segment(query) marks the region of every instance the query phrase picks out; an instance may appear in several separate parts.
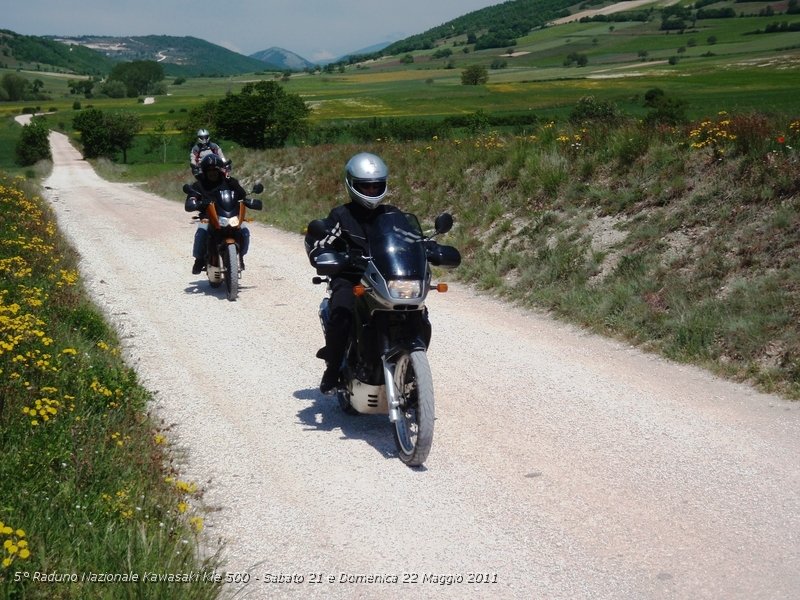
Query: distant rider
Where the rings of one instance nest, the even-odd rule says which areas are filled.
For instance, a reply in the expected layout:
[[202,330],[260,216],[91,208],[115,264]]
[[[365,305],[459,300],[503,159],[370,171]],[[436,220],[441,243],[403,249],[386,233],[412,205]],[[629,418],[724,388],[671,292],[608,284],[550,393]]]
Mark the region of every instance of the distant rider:
[[200,166],[204,157],[212,154],[218,156],[225,166],[225,173],[227,177],[230,172],[230,164],[219,145],[210,141],[210,132],[206,129],[199,129],[197,132],[197,142],[192,148],[190,152],[190,165],[192,173],[196,178],[201,172]]
[[[188,194],[184,204],[186,212],[200,211],[201,220],[206,217],[206,209],[214,200],[215,194],[229,190],[233,195],[233,199],[238,200],[246,198],[247,194],[237,179],[226,174],[226,165],[222,158],[215,154],[208,154],[202,159],[197,180],[191,185],[193,193]],[[200,223],[195,233],[193,248],[194,263],[192,269],[192,275],[201,273],[206,264],[208,236],[207,223]],[[242,257],[248,252],[250,240],[250,232],[246,225],[241,223],[241,234],[242,238],[240,252]],[[243,258],[240,266],[244,268]]]
[[[306,235],[305,246],[312,267],[318,255],[331,250],[348,253],[351,257],[366,255],[368,251],[366,230],[379,215],[400,210],[395,206],[382,204],[387,193],[388,168],[378,156],[368,153],[359,153],[350,158],[345,167],[345,185],[350,201],[332,209],[324,222],[330,235],[320,241]],[[329,309],[330,315],[325,334],[325,346],[318,351],[317,357],[326,360],[326,367],[320,383],[320,391],[325,394],[333,393],[338,382],[340,366],[344,358],[352,324],[354,301],[353,286],[360,281],[362,269],[355,266],[331,277]]]

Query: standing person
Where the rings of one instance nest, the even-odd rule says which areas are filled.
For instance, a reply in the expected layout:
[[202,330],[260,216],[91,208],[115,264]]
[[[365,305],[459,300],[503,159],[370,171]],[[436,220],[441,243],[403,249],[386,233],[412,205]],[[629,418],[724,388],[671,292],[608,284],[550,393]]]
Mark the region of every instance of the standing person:
[[201,171],[200,166],[204,157],[212,154],[218,156],[225,166],[225,173],[227,177],[230,171],[228,162],[220,146],[215,143],[210,141],[210,132],[206,129],[199,129],[197,132],[197,142],[192,148],[190,152],[190,166],[194,176],[198,177]]
[[[221,158],[215,154],[208,154],[201,161],[197,181],[192,184],[192,192],[188,194],[184,204],[187,212],[199,211],[201,218],[205,217],[205,210],[208,205],[213,202],[216,194],[229,194],[233,200],[240,200],[246,198],[247,194],[236,178],[228,176],[225,171],[225,164]],[[198,274],[202,272],[206,262],[208,238],[207,223],[201,222],[195,232],[193,248],[194,263],[192,269],[192,274]],[[241,223],[241,257],[245,255],[249,248],[250,232],[246,225]],[[241,258],[241,269],[245,267]]]
[[[350,201],[332,209],[324,221],[329,235],[320,241],[306,235],[305,246],[312,267],[317,256],[331,250],[346,252],[352,255],[364,255],[368,252],[366,230],[379,215],[389,212],[400,212],[397,207],[383,203],[387,193],[388,169],[384,162],[376,155],[363,152],[352,156],[345,166],[345,185]],[[340,366],[344,358],[352,324],[354,305],[353,285],[359,283],[361,274],[358,268],[352,268],[331,277],[329,306],[330,316],[325,335],[325,346],[318,351],[317,357],[325,360],[326,367],[321,380],[320,391],[325,394],[333,393],[338,383]],[[426,317],[425,323],[430,327]]]

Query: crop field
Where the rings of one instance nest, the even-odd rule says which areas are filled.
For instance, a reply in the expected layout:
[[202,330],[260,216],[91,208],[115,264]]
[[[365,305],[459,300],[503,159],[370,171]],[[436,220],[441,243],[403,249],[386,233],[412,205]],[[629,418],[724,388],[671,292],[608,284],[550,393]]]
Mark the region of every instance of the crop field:
[[[800,114],[800,94],[796,93],[800,72],[800,32],[758,33],[778,23],[800,24],[800,15],[749,16],[764,8],[761,3],[732,4],[741,17],[697,20],[683,32],[661,32],[658,16],[647,22],[579,22],[539,29],[520,39],[514,48],[465,52],[465,39],[443,40],[437,47],[413,53],[413,63],[397,55],[348,66],[340,72],[295,73],[288,78],[268,73],[212,78],[189,78],[180,84],[167,77],[168,94],[155,97],[154,103],[144,103],[142,98],[85,98],[69,94],[67,81],[78,76],[42,71],[19,71],[24,77],[40,80],[49,99],[35,102],[0,103],[0,117],[8,117],[27,111],[53,112],[52,125],[69,132],[76,112],[91,107],[135,111],[142,120],[141,138],[160,128],[175,138],[161,153],[162,162],[183,162],[186,140],[178,135],[189,111],[211,99],[238,92],[245,83],[266,79],[279,79],[287,92],[300,95],[311,109],[310,124],[319,125],[377,118],[441,119],[448,116],[470,115],[480,111],[490,114],[532,114],[540,120],[562,120],[580,98],[588,95],[614,103],[627,115],[644,116],[643,96],[654,87],[685,103],[688,118],[701,119],[721,111],[761,111],[795,116]],[[487,85],[461,85],[462,70],[476,63],[488,67],[489,79]],[[566,64],[568,55],[586,55],[585,67]],[[133,162],[156,160],[135,150],[128,159]],[[444,49],[451,51],[449,56],[433,58]],[[0,158],[7,164],[7,151]]]

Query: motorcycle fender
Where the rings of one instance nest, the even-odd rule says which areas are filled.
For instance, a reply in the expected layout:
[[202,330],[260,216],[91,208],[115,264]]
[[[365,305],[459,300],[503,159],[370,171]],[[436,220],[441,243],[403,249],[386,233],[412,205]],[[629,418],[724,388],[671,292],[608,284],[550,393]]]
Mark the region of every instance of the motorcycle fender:
[[229,237],[224,240],[226,245],[235,244],[236,244],[236,239],[231,237]]

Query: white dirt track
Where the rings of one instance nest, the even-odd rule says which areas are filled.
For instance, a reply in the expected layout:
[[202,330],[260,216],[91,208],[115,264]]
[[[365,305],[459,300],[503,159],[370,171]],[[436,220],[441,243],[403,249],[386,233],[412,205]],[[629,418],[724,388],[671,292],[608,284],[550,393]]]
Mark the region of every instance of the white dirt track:
[[[348,417],[316,389],[323,364],[313,356],[323,341],[316,312],[324,289],[313,284],[301,237],[254,223],[239,300],[231,303],[202,276],[190,275],[193,225],[181,204],[99,178],[62,134],[52,133],[54,167],[45,188],[62,228],[82,257],[80,267],[90,292],[120,333],[128,361],[155,396],[153,410],[170,426],[168,437],[184,461],[182,477],[204,486],[205,534],[210,549],[223,539],[227,571],[251,575],[248,585],[227,585],[227,595],[238,598],[339,598],[746,599],[788,599],[800,596],[800,405],[638,351],[492,299],[459,284],[429,298],[434,341],[429,352],[436,395],[436,429],[432,451],[424,469],[409,469],[397,458],[387,417]],[[280,574],[304,578],[302,584],[269,581]]]

